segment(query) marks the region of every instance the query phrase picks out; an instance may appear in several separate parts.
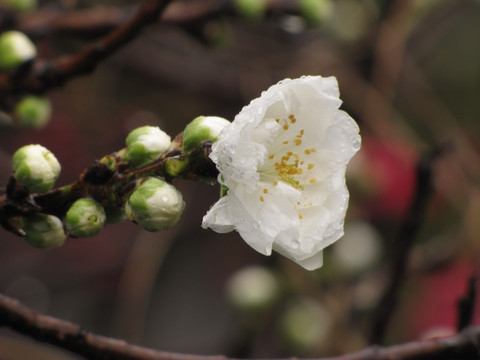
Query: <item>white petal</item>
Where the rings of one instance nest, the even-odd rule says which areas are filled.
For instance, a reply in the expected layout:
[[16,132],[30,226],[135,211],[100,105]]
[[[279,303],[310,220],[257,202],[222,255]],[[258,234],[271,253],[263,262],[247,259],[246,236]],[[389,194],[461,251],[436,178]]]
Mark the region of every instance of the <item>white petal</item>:
[[210,228],[218,233],[227,233],[236,230],[231,220],[230,214],[228,209],[229,199],[225,196],[218,200],[207,213],[203,218],[202,224],[202,228],[206,229]]

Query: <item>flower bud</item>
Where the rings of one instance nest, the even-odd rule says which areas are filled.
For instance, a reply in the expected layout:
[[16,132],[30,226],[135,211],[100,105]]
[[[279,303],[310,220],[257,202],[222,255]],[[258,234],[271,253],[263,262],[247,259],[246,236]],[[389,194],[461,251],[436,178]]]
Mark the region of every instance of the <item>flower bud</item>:
[[267,268],[259,266],[248,266],[234,273],[227,283],[227,291],[228,297],[235,307],[247,311],[254,311],[266,308],[273,303],[279,293],[279,286],[278,281],[274,274]]
[[311,24],[316,25],[320,24],[326,20],[332,13],[333,5],[331,0],[300,0],[299,7],[300,5],[300,11],[304,18]]
[[27,96],[18,103],[15,108],[15,114],[18,119],[21,126],[27,128],[39,128],[43,126],[47,123],[50,118],[51,112],[51,105],[49,100],[43,97],[33,96]]
[[75,201],[66,214],[64,222],[69,235],[75,238],[84,238],[93,236],[101,232],[104,226],[106,219],[106,215],[102,206],[94,200],[89,198],[82,198]]
[[308,351],[320,346],[326,341],[331,325],[331,317],[324,305],[312,299],[304,298],[296,301],[290,304],[281,318],[280,330],[282,331],[286,343],[296,351]]
[[184,171],[187,167],[189,163],[189,159],[187,158],[178,159],[174,158],[170,158],[172,159],[167,159],[165,165],[165,170],[168,175],[174,177],[176,177]]
[[8,7],[13,10],[22,13],[27,13],[32,11],[36,9],[37,5],[37,0],[1,0],[0,2]]
[[260,18],[265,12],[267,4],[267,0],[235,0],[234,5],[237,12],[243,17],[251,19]]
[[151,232],[167,229],[173,227],[179,219],[184,209],[185,204],[182,198],[182,194],[173,186],[158,178],[149,178],[138,186],[134,192],[130,196],[126,204],[125,209],[127,216],[132,220],[136,222],[144,229]]
[[189,123],[185,128],[183,132],[183,147],[185,151],[189,151],[200,146],[202,142],[208,140],[214,142],[218,140],[218,136],[225,126],[230,125],[229,121],[223,118],[214,116],[199,116]]
[[60,173],[61,167],[54,154],[44,147],[40,145],[26,145],[17,150],[13,156],[13,163],[14,177],[31,192],[44,192],[50,190],[53,186]]
[[0,35],[0,69],[5,70],[11,70],[20,65],[35,58],[37,54],[36,46],[29,40],[27,36],[20,32],[16,31],[8,31]]
[[153,162],[168,149],[171,143],[171,137],[157,127],[151,126],[142,126],[130,132],[126,139],[127,151],[125,160],[129,163],[136,167],[140,167]]
[[34,215],[23,218],[24,224],[25,240],[32,246],[39,248],[49,248],[63,245],[66,237],[61,220],[55,216],[39,213]]

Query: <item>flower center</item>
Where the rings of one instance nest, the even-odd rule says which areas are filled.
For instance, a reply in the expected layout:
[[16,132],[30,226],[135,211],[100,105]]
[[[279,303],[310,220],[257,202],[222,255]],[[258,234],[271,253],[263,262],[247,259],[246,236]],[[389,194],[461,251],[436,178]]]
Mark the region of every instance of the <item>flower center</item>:
[[271,182],[275,185],[280,181],[288,184],[297,189],[304,190],[305,179],[308,183],[316,183],[316,178],[307,176],[307,181],[304,176],[299,180],[299,175],[304,175],[315,167],[314,162],[308,162],[306,157],[316,152],[316,148],[306,148],[303,143],[304,129],[298,130],[297,118],[293,114],[289,114],[287,119],[278,119],[274,120],[283,128],[280,132],[269,150],[269,154],[263,166],[258,170],[261,176],[261,181]]

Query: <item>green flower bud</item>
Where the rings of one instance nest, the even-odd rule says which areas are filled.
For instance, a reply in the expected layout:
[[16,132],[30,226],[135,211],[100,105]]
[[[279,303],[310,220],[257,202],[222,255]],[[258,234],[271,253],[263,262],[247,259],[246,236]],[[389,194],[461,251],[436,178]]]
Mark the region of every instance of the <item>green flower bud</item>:
[[235,0],[234,5],[237,12],[242,16],[246,18],[251,19],[260,18],[265,13],[267,5],[267,0]]
[[130,132],[126,139],[127,151],[125,159],[126,161],[136,167],[140,167],[153,162],[168,149],[171,143],[171,137],[157,127],[151,126],[142,126]]
[[300,11],[305,19],[310,23],[316,25],[320,24],[326,20],[332,13],[333,5],[331,0],[300,0],[299,7],[300,5]]
[[22,33],[17,31],[8,31],[0,35],[0,69],[7,70],[11,70],[22,64],[35,58],[37,54],[36,46]]
[[32,246],[39,248],[49,248],[63,245],[66,237],[61,220],[55,216],[41,213],[23,218],[24,224],[25,240]]
[[167,229],[173,227],[179,219],[184,209],[185,205],[180,192],[173,186],[158,178],[152,177],[143,182],[130,196],[126,204],[125,209],[127,216],[132,220],[136,222],[144,229],[151,232]]
[[82,198],[74,202],[66,214],[64,223],[70,236],[76,238],[84,238],[93,236],[101,232],[104,226],[106,219],[106,215],[102,206],[94,200],[89,198]]
[[20,101],[16,106],[15,110],[15,114],[18,119],[21,126],[27,128],[39,128],[43,126],[47,123],[50,118],[51,112],[51,105],[49,100],[43,97],[33,96],[27,96]]
[[60,173],[61,167],[58,161],[52,152],[40,145],[26,145],[17,150],[13,156],[13,163],[14,177],[31,192],[44,192],[50,190],[53,186]]
[[217,141],[220,133],[224,127],[230,124],[230,122],[224,118],[212,116],[199,116],[189,123],[185,128],[183,132],[183,147],[185,151],[189,151],[200,146],[202,142],[208,140],[213,142]]
[[36,9],[37,5],[37,0],[1,0],[0,2],[8,7],[13,10],[22,13],[27,13],[32,11]]
[[279,284],[277,279],[273,273],[267,268],[259,266],[249,266],[238,271],[232,275],[227,284],[227,294],[232,304],[241,310],[248,311],[256,311],[270,306],[277,297],[279,293]]

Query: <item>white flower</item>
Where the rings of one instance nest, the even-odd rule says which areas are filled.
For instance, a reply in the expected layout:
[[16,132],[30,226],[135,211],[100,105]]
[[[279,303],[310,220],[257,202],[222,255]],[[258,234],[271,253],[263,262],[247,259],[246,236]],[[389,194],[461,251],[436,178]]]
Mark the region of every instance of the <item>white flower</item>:
[[222,233],[237,230],[245,241],[258,252],[268,256],[274,250],[293,260],[310,271],[322,266],[322,250],[343,236],[343,225],[349,197],[345,182],[345,168],[352,156],[359,150],[361,142],[358,126],[350,116],[339,108],[341,104],[337,82],[334,77],[309,76],[296,79],[286,79],[271,87],[258,98],[242,109],[233,122],[223,130],[218,141],[214,143],[210,157],[215,163],[220,173],[219,181],[228,188],[227,194],[218,201],[204,217],[202,227]]

